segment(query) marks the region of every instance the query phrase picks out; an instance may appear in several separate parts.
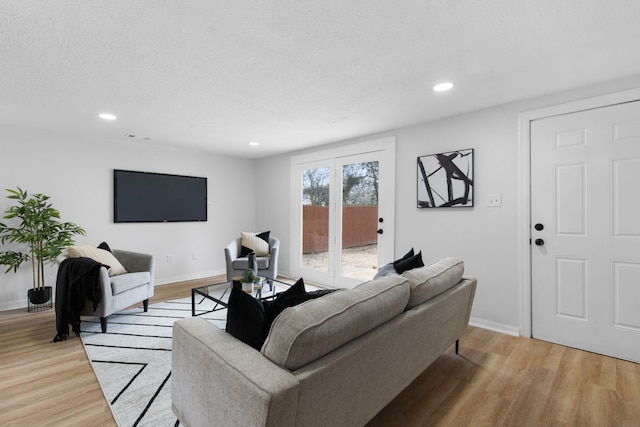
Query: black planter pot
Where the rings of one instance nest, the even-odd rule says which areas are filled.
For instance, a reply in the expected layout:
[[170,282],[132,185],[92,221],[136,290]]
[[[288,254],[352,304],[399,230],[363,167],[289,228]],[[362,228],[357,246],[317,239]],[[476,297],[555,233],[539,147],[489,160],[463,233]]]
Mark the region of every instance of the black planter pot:
[[52,287],[48,286],[43,288],[31,289],[28,290],[28,302],[29,300],[28,310],[29,312],[46,310],[52,308]]

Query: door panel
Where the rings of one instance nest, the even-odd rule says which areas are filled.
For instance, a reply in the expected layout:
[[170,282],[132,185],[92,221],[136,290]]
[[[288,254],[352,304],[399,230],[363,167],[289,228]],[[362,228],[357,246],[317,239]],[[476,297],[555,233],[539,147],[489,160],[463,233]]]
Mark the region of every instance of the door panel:
[[579,164],[557,165],[555,169],[555,228],[557,236],[586,236],[587,222],[586,196],[587,184],[587,165],[583,163],[577,163]]
[[531,217],[533,223],[544,227],[532,227],[532,330],[533,337],[638,362],[640,358],[640,235],[640,193],[637,189],[640,182],[640,102],[633,102],[537,120],[531,123]]
[[556,260],[556,301],[557,306],[556,311],[556,315],[581,320],[587,320],[588,304],[588,290],[587,281],[588,261],[584,259],[564,258],[557,257]]
[[637,187],[640,182],[640,158],[634,158],[630,159],[619,159],[613,161],[613,183],[612,187],[613,199],[613,234],[615,238],[640,238],[640,222],[636,220],[640,214],[640,197],[638,197],[638,192]]
[[302,206],[302,253],[311,255],[301,257],[301,266],[305,269],[327,273],[329,269],[329,259],[328,255],[329,245],[329,196],[331,189],[331,168],[327,166],[316,167],[309,165],[302,170],[300,178],[302,182],[302,193],[300,202]]
[[371,280],[377,271],[378,265],[378,241],[383,235],[377,233],[379,213],[379,191],[380,163],[385,163],[380,158],[381,153],[377,152],[338,158],[336,169],[340,175],[341,188],[338,213],[341,219],[336,223],[339,244],[336,249],[338,254],[337,264],[339,268],[336,272],[335,285],[341,287],[352,287],[367,280]]

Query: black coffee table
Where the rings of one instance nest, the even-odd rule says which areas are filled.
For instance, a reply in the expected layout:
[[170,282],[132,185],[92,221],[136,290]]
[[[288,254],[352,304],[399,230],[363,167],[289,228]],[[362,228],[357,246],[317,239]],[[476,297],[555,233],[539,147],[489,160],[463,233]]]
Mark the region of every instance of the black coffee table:
[[[228,299],[234,282],[225,282],[225,283],[202,286],[203,287],[192,288],[191,293],[192,316],[197,316],[225,309],[228,305]],[[291,286],[291,284],[274,279],[268,279],[260,277],[261,286],[255,286],[251,294],[255,298],[264,301],[274,299],[279,293],[283,292]],[[199,297],[199,304],[206,299],[214,302],[213,308],[201,312],[196,314],[196,302]]]

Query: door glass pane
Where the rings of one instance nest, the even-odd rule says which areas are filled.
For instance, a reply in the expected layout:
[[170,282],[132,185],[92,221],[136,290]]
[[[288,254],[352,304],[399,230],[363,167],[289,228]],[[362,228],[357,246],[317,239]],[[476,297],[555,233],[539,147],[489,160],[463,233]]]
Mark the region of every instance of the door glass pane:
[[330,168],[304,169],[302,176],[302,208],[303,212],[302,219],[303,234],[302,239],[302,267],[320,271],[328,271],[329,261],[328,255],[329,239],[329,200],[330,178]]
[[379,161],[345,164],[342,169],[342,239],[340,267],[340,276],[362,280],[371,280],[377,271],[378,207],[378,187]]

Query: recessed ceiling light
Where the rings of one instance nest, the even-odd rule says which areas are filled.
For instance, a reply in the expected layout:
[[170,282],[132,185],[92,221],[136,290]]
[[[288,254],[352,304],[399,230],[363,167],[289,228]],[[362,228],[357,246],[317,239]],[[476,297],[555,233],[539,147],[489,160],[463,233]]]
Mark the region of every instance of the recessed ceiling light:
[[250,141],[249,144],[251,146],[258,146],[261,144],[257,141]]
[[441,92],[447,91],[453,88],[454,86],[455,85],[451,82],[444,82],[436,85],[433,88],[434,91]]
[[106,120],[116,120],[117,117],[115,115],[107,113],[99,113],[98,116],[103,119]]

